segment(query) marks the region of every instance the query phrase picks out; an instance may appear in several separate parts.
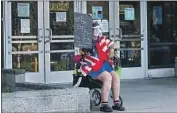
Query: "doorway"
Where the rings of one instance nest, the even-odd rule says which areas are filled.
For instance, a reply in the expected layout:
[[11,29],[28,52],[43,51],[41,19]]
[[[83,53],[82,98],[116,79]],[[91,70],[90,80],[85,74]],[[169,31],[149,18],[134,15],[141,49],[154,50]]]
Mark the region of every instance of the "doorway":
[[9,20],[7,35],[8,33],[7,43],[8,41],[7,48],[8,48],[7,53],[8,61],[6,61],[6,68],[22,69],[26,69],[25,82],[46,83],[72,83],[72,76],[74,68],[74,64],[72,60],[75,51],[74,48],[74,27],[73,29],[74,21],[74,11],[77,12],[78,2],[68,1],[50,1],[46,2],[40,1],[13,1],[11,2],[6,2],[8,7],[5,11],[9,14],[6,18]]
[[121,60],[122,70],[122,78],[125,79],[144,78],[146,75],[146,71],[145,73],[146,68],[146,64],[145,60],[146,60],[145,54],[146,44],[145,45],[146,41],[145,39],[144,41],[146,24],[141,24],[145,22],[144,9],[144,2],[140,1],[91,1],[87,1],[86,9],[86,13],[91,13],[93,17],[93,19],[98,21],[98,23],[100,23],[102,27],[103,34],[111,39],[116,41],[116,46],[118,49],[118,55]]

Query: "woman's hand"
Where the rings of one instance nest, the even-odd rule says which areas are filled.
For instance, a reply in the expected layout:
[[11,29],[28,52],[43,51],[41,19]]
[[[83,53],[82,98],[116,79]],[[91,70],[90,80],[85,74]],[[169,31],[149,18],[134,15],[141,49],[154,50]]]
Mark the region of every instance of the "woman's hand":
[[108,56],[110,59],[114,57],[114,50],[115,49],[111,48],[109,50]]

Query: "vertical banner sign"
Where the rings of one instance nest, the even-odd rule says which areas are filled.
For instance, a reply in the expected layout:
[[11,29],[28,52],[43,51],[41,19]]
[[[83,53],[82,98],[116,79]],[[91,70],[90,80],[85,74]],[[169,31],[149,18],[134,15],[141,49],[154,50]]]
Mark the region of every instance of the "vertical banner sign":
[[92,48],[92,18],[86,14],[76,13],[75,11],[74,16],[74,46],[80,48],[88,48],[88,49]]

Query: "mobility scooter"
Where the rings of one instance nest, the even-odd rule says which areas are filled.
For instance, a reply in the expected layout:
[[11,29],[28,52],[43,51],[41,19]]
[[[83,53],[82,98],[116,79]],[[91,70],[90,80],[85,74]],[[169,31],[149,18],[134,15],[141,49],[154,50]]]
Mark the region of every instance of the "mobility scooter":
[[[95,106],[99,106],[101,103],[101,92],[102,82],[98,80],[93,79],[89,76],[83,76],[81,72],[80,71],[80,65],[78,62],[75,66],[75,69],[73,75],[73,87],[86,87],[90,89],[90,100],[91,98],[90,103],[91,107]],[[119,65],[120,67],[120,60],[118,59],[117,58],[115,64],[114,68],[116,71]],[[121,103],[121,105],[123,105],[123,101],[120,95],[119,98],[119,99]],[[110,97],[113,98],[112,93],[110,90]]]

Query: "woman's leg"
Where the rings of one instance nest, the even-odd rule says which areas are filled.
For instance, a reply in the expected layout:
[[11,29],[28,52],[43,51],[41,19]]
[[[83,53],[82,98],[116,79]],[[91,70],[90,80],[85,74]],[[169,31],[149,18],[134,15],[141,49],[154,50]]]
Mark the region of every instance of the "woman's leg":
[[112,90],[113,96],[114,106],[112,108],[115,110],[123,111],[126,109],[124,107],[120,105],[119,97],[120,93],[120,79],[119,79],[117,74],[113,69],[110,64],[109,65],[106,61],[104,64],[105,65],[103,65],[106,70],[106,71],[110,73],[112,77]]
[[101,91],[101,97],[102,95],[101,99],[102,97],[102,102],[108,102],[109,94],[111,87],[112,80],[112,76],[110,75],[111,74],[106,71],[103,72],[96,78],[99,79],[103,84]]
[[111,74],[112,78],[112,82],[111,86],[112,86],[113,97],[114,101],[118,101],[119,99],[120,85],[120,81],[116,72],[115,72],[110,64],[106,62],[104,62],[103,66],[105,70]]
[[113,97],[114,101],[118,101],[119,100],[120,90],[120,80],[116,72],[114,71],[110,72],[110,73],[112,76],[112,85]]
[[121,111],[124,111],[126,109],[124,107],[120,105],[119,94],[120,96],[120,80],[116,72],[114,71],[109,72],[111,73],[112,77],[112,88],[113,96],[114,106],[111,107],[115,110]]

